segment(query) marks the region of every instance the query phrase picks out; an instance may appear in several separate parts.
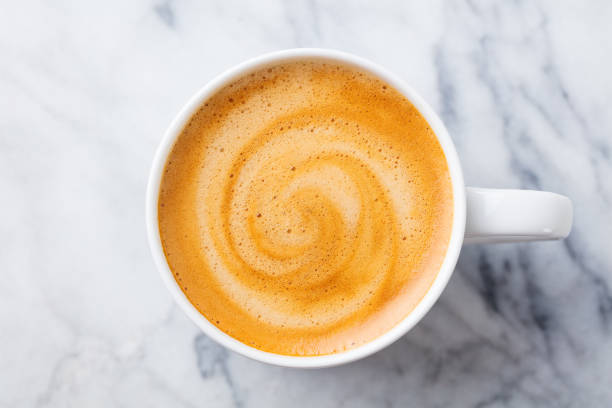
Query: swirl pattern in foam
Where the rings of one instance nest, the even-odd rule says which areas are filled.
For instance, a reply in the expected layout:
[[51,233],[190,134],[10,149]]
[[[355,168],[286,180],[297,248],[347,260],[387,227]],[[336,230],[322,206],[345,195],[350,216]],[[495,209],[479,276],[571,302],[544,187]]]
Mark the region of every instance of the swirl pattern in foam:
[[223,331],[245,343],[265,351],[290,355],[320,355],[343,351],[369,341],[389,330],[412,310],[430,287],[444,258],[451,232],[453,200],[449,173],[443,151],[428,124],[408,100],[389,85],[355,68],[314,61],[300,61],[277,65],[251,74],[221,89],[203,105],[184,128],[167,161],[159,199],[159,226],[164,251],[172,272],[188,298],[205,317]]

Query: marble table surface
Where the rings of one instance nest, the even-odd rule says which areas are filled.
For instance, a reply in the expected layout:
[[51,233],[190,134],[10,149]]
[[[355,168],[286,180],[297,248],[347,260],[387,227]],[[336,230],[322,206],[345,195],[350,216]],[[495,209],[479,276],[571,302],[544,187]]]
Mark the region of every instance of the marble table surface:
[[[345,407],[612,407],[612,3],[605,0],[583,2],[454,0],[448,1],[236,1],[150,0],[89,2],[28,0],[0,3],[0,407],[285,407],[290,406]],[[154,266],[146,240],[143,209],[146,180],[153,153],[166,126],[189,96],[219,72],[245,59],[268,51],[303,46],[329,47],[354,53],[382,64],[406,79],[439,111],[457,145],[468,185],[553,190],[573,198],[576,223],[569,239],[562,242],[465,247],[452,280],[436,306],[414,330],[387,349],[357,363],[328,369],[306,371],[268,366],[224,350],[204,336],[173,303]]]

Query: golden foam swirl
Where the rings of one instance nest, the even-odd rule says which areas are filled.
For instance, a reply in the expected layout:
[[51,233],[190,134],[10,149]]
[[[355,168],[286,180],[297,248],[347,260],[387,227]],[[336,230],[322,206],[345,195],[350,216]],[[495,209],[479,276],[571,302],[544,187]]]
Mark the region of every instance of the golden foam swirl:
[[266,69],[219,90],[194,116],[177,141],[167,163],[160,194],[159,217],[161,240],[172,272],[191,302],[212,322],[231,336],[261,349],[286,354],[316,355],[334,352],[368,341],[392,327],[416,305],[432,282],[448,242],[452,213],[447,210],[452,199],[445,158],[428,124],[405,98],[379,81],[351,69],[315,63],[293,64]]
[[[401,171],[381,153],[384,147],[369,143],[370,150],[364,148],[363,140],[378,140],[356,123],[337,112],[331,120],[301,113],[293,116],[286,115],[271,128],[263,129],[240,149],[223,148],[223,181],[214,183],[223,187],[218,190],[204,180],[211,178],[208,169],[202,170],[201,195],[219,194],[222,198],[216,211],[205,211],[202,218],[203,241],[213,241],[208,252],[216,277],[228,291],[233,301],[250,314],[273,325],[300,328],[333,324],[371,306],[395,262],[400,229],[396,220],[397,210],[409,211],[405,205],[393,202],[389,189],[395,188],[395,196],[401,195],[397,187]],[[310,125],[328,121],[325,127]]]

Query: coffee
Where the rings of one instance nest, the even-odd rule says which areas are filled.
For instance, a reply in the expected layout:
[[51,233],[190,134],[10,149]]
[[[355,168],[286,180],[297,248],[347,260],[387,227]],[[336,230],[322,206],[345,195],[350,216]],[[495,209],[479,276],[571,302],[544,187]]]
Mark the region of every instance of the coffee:
[[359,346],[387,332],[413,310],[431,286],[443,261],[450,238],[453,216],[452,187],[444,153],[428,123],[408,100],[392,86],[357,68],[312,60],[306,60],[274,65],[246,76],[220,89],[200,107],[180,134],[168,158],[162,179],[158,205],[160,234],[165,256],[176,280],[189,300],[210,322],[229,335],[258,349],[279,354],[309,356],[336,353]]

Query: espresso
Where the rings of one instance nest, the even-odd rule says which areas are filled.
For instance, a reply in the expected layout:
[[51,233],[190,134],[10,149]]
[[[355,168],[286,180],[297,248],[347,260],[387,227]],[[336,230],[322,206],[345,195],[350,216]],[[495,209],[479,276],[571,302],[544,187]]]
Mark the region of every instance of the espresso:
[[360,346],[387,332],[411,312],[429,289],[443,261],[450,238],[453,216],[452,186],[445,156],[430,126],[412,104],[393,87],[370,74],[348,66],[307,60],[276,65],[256,72],[222,88],[199,108],[180,134],[167,161],[159,195],[159,228],[165,256],[176,280],[192,304],[213,324],[229,335],[260,350],[287,355],[313,356],[340,352]]

